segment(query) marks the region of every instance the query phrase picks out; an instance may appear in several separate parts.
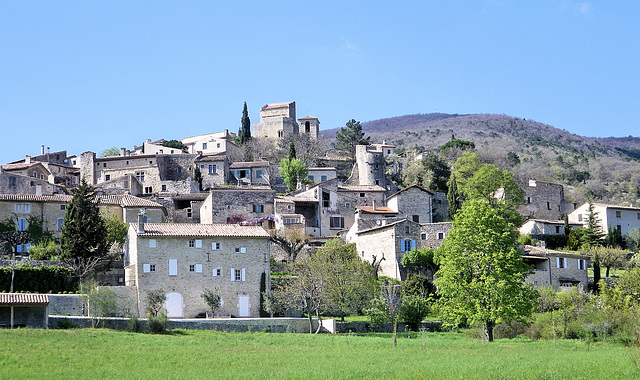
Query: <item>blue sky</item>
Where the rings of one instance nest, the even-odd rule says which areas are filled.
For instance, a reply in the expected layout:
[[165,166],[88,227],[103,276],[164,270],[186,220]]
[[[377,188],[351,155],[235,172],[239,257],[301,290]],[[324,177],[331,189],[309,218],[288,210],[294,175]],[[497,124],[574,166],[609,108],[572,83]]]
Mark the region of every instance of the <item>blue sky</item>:
[[520,1],[348,1],[298,2],[264,1],[227,2],[173,1],[0,1],[0,129],[3,142],[0,164],[39,152],[41,144],[73,154],[115,146],[131,148],[147,139],[175,139],[203,133],[239,129],[243,101],[247,101],[252,124],[259,120],[259,107],[267,103],[296,100],[298,117],[310,114],[321,119],[321,129],[340,127],[351,118],[364,121],[416,113],[496,113],[531,119],[586,136],[637,136],[640,104],[640,1],[598,1],[584,2],[560,0]]

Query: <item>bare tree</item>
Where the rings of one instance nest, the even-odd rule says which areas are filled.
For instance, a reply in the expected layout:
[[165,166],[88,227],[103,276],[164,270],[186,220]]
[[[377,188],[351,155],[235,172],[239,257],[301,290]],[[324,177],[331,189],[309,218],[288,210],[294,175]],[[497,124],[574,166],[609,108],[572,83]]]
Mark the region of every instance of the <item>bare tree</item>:
[[270,240],[283,249],[287,256],[287,262],[295,262],[297,257],[309,240],[307,235],[300,229],[285,229],[280,231],[276,230],[272,231]]

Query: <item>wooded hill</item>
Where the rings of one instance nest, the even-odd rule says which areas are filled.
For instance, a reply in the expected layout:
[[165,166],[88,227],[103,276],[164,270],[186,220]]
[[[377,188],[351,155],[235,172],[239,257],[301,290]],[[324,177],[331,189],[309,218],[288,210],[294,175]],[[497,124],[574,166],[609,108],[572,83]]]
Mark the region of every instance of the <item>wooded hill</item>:
[[[525,183],[530,179],[565,184],[565,196],[570,200],[579,202],[591,200],[622,205],[640,205],[640,138],[631,136],[622,138],[598,138],[581,136],[544,124],[529,120],[502,115],[484,114],[464,115],[435,113],[402,116],[371,121],[362,123],[363,130],[373,143],[384,140],[397,146],[399,153],[415,150],[422,151],[434,150],[451,140],[454,134],[456,139],[473,141],[475,150],[481,161],[493,164],[514,173],[519,182]],[[325,138],[333,139],[338,129],[321,131]],[[445,158],[451,163],[456,159],[455,154]]]

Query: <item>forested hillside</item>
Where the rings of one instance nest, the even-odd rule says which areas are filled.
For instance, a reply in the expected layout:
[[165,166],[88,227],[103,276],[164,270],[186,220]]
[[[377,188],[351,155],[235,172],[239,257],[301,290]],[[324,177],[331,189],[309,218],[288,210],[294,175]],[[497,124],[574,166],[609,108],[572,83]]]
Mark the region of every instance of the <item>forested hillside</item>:
[[[565,194],[568,199],[580,202],[589,199],[623,205],[640,204],[640,138],[630,136],[623,138],[596,138],[580,136],[542,123],[503,115],[481,114],[469,115],[425,114],[403,116],[366,122],[362,122],[363,130],[375,143],[384,140],[397,146],[399,153],[410,156],[415,152],[432,151],[451,140],[453,135],[457,139],[472,141],[475,145],[475,151],[482,161],[512,171],[520,182],[524,183],[530,178],[567,185]],[[332,139],[338,129],[323,131],[325,138]],[[450,164],[457,158],[454,151],[446,159]]]

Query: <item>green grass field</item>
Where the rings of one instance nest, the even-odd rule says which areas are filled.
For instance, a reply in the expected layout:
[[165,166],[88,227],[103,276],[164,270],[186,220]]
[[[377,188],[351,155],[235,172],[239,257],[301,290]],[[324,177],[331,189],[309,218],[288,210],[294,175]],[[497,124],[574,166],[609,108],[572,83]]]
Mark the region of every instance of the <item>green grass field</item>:
[[638,378],[640,374],[633,359],[639,354],[638,349],[609,343],[587,343],[579,341],[554,341],[501,340],[488,344],[453,333],[413,333],[409,340],[403,332],[394,348],[390,334],[352,335],[328,335],[252,333],[233,333],[177,330],[165,335],[155,335],[98,329],[52,330],[19,329],[15,330],[0,330],[0,378],[66,378],[153,378],[157,379],[174,378],[331,378],[476,378],[497,379],[542,378],[547,379],[584,378],[593,379]]

